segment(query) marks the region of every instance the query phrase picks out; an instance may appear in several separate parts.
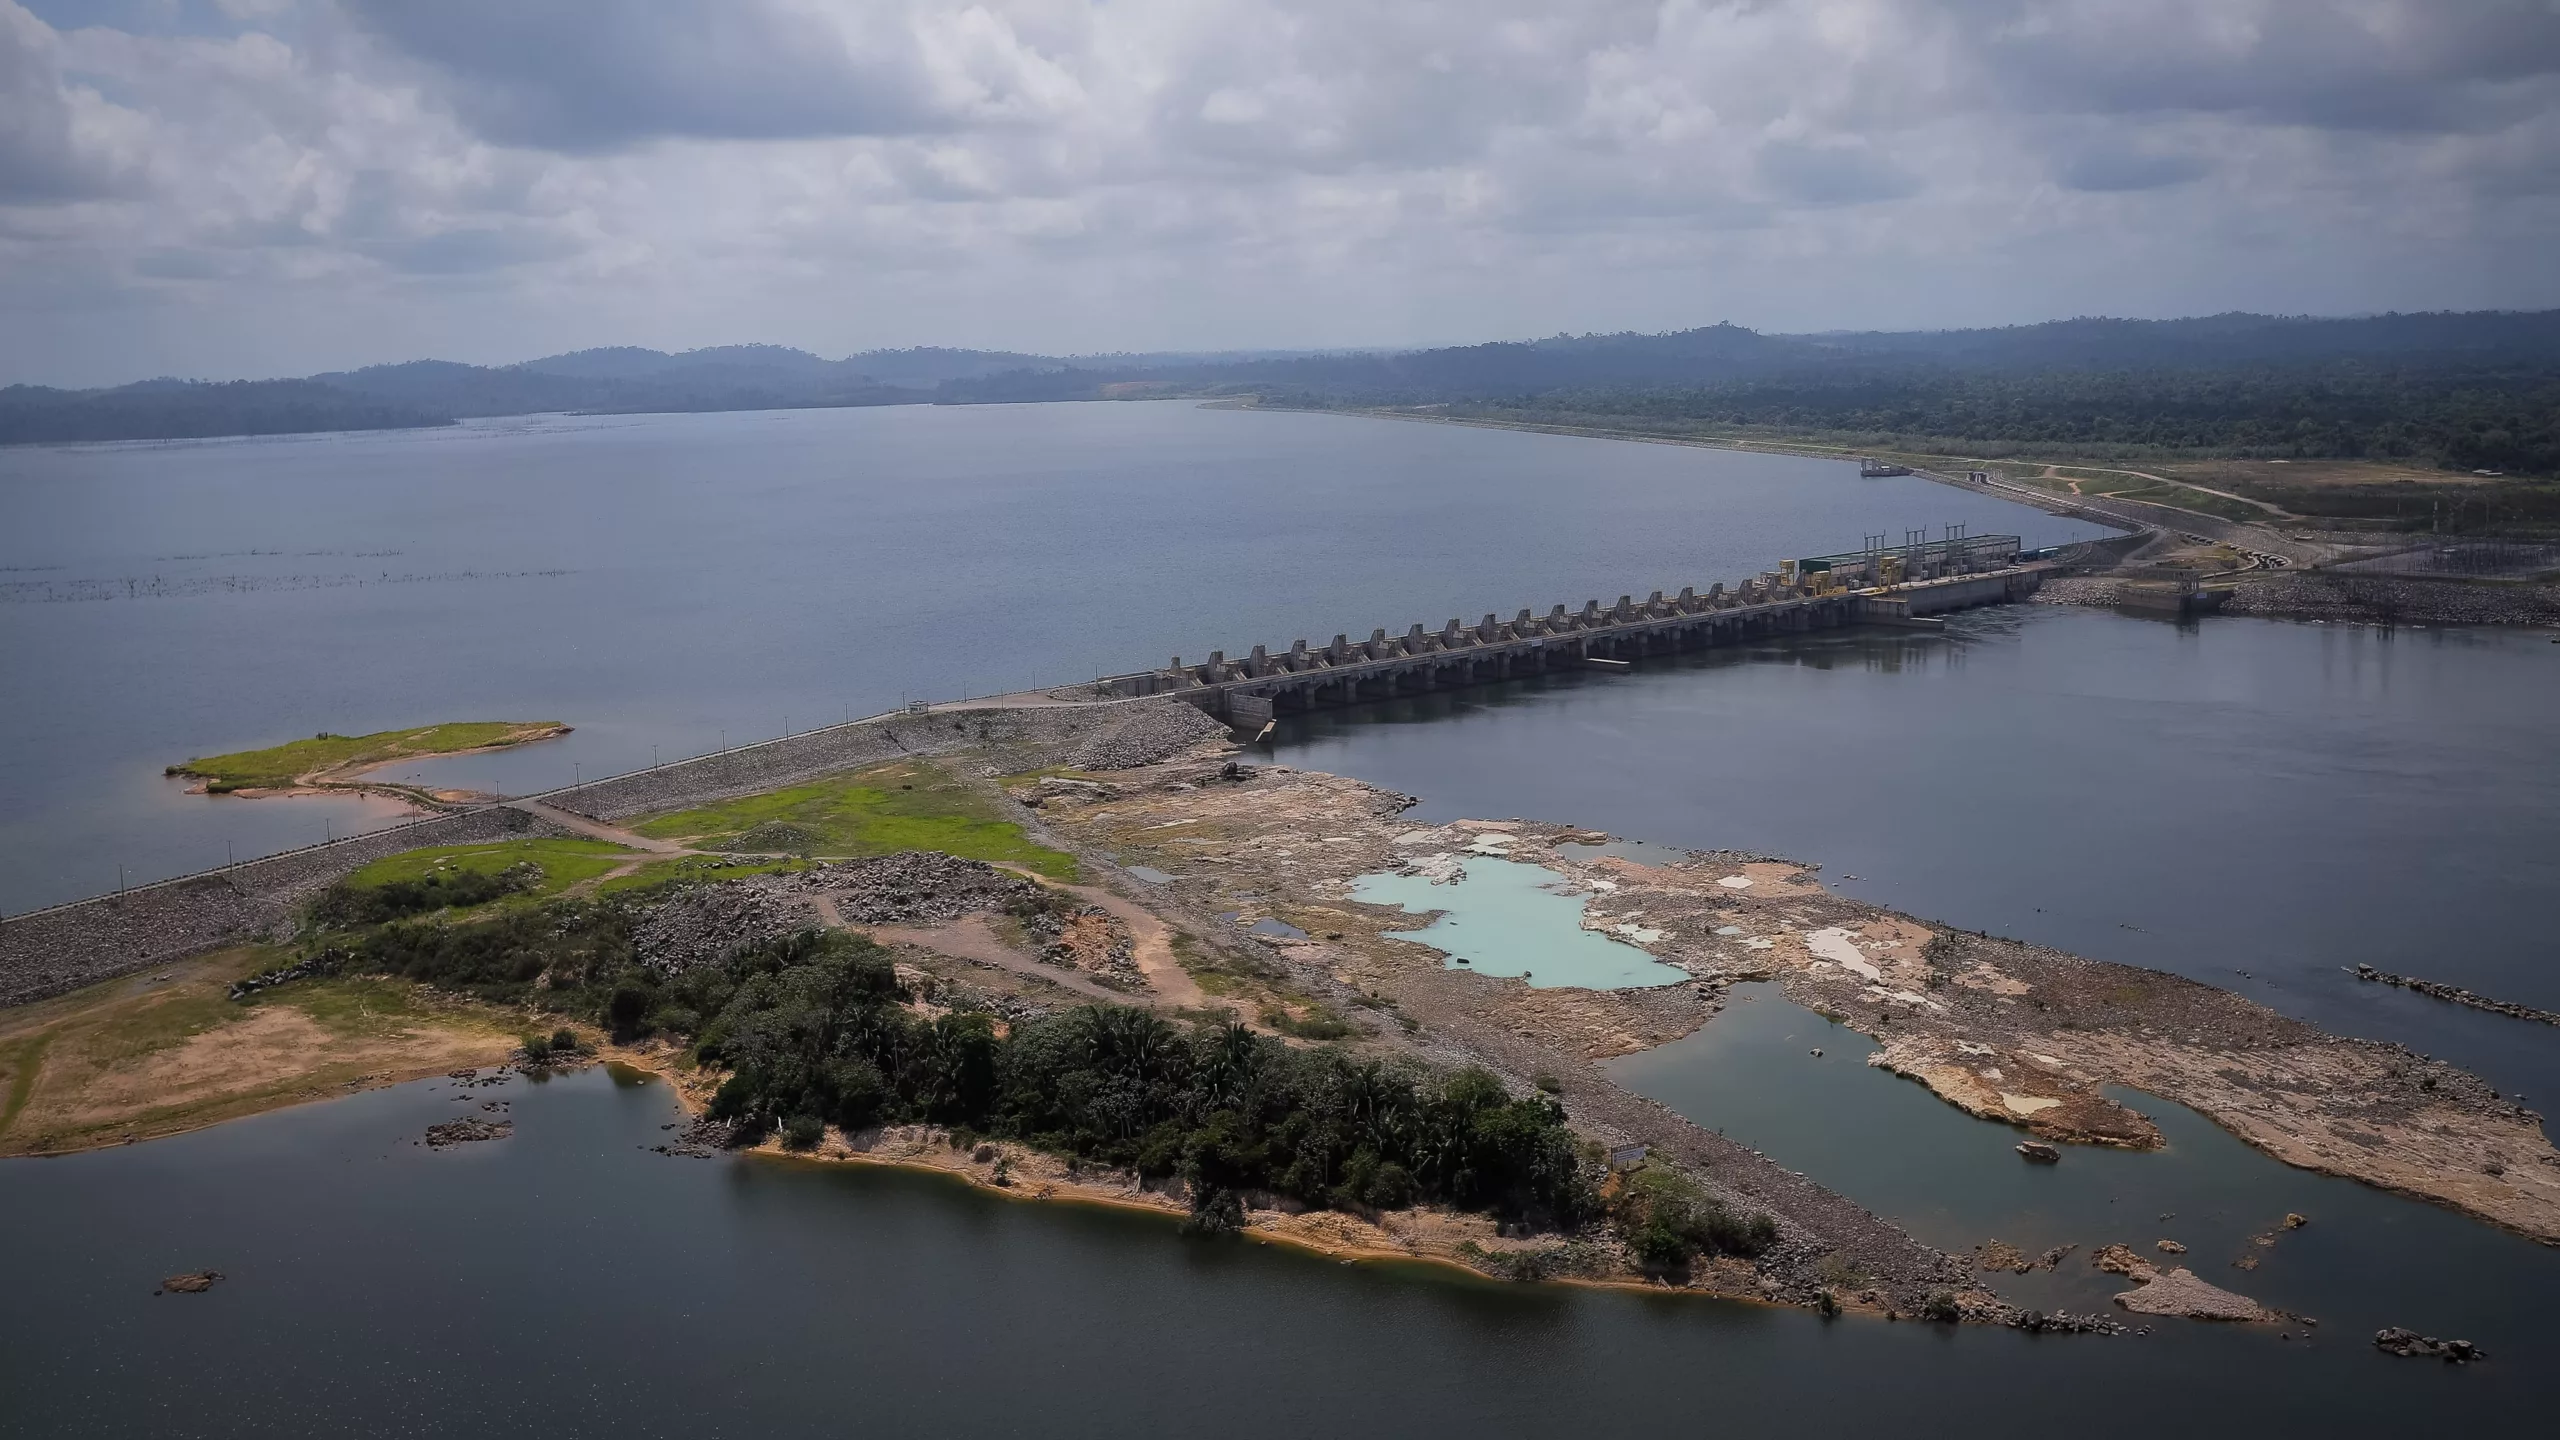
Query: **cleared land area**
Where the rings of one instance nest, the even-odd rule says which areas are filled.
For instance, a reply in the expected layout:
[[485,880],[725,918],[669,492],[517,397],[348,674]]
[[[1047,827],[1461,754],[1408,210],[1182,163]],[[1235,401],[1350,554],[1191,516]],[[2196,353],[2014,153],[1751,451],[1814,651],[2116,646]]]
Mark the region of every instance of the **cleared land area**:
[[527,1024],[519,1018],[395,979],[370,976],[316,979],[261,993],[245,1002],[225,998],[233,982],[280,961],[281,950],[243,946],[0,1013],[0,1156],[58,1153],[182,1132],[253,1113],[508,1058]]
[[648,819],[631,827],[641,836],[682,842],[695,850],[756,854],[783,853],[837,857],[879,856],[905,850],[929,850],[965,858],[1023,866],[1056,880],[1074,880],[1079,872],[1074,857],[1026,838],[1021,826],[1002,817],[993,801],[935,766],[920,761],[897,763]]
[[541,871],[539,879],[519,892],[525,898],[541,898],[602,877],[638,857],[627,848],[598,840],[537,837],[485,844],[431,847],[385,857],[354,872],[343,883],[364,889],[402,882],[419,883],[455,875],[497,876],[527,864]]

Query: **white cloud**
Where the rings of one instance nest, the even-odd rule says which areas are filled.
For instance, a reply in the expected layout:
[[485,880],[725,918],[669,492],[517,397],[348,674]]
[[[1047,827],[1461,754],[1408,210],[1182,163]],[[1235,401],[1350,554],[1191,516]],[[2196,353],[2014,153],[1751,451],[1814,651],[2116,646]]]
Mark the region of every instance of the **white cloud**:
[[2560,8],[2537,0],[1793,0],[978,0],[616,0],[577,8],[482,0],[226,0],[179,30],[59,29],[0,0],[0,377],[108,379],[152,371],[289,372],[432,352],[494,360],[585,344],[777,340],[829,351],[922,341],[1045,349],[1446,341],[1585,328],[1666,328],[1725,318],[1776,328],[2020,321],[2058,313],[2560,304],[2560,264],[2538,240],[2560,216]]

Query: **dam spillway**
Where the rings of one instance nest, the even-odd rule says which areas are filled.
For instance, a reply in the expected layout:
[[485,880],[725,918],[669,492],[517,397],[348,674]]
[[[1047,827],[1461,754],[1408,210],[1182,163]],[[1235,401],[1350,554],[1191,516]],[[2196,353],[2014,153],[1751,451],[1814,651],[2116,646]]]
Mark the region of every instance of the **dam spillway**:
[[1975,536],[1910,551],[1871,551],[1792,562],[1737,586],[1685,587],[1674,597],[1657,590],[1641,601],[1624,594],[1611,606],[1588,600],[1578,612],[1556,604],[1542,617],[1525,608],[1507,622],[1490,613],[1471,626],[1454,618],[1435,630],[1416,623],[1394,637],[1381,627],[1361,642],[1341,633],[1320,647],[1299,639],[1284,651],[1257,645],[1239,659],[1214,651],[1204,663],[1186,664],[1178,655],[1164,669],[1104,677],[1096,684],[1116,697],[1164,696],[1183,700],[1238,726],[1258,725],[1282,714],[1576,668],[1615,667],[1643,658],[1857,624],[1908,624],[1945,611],[2012,602],[2036,591],[2050,564],[2020,562],[2018,536]]

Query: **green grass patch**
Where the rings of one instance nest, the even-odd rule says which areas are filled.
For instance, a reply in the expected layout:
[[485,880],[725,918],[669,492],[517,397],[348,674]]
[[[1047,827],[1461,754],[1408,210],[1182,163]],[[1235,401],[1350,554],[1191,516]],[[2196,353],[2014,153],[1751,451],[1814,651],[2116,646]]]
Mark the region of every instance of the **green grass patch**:
[[235,1018],[239,1011],[217,992],[180,992],[156,999],[101,1022],[84,1037],[82,1048],[88,1055],[117,1065],[173,1047]]
[[250,1002],[281,1004],[299,1010],[331,1032],[353,1037],[368,1038],[404,1032],[437,1016],[437,1012],[421,1003],[414,986],[406,982],[372,976],[313,978],[257,994]]
[[554,722],[458,722],[358,736],[343,736],[326,733],[268,748],[194,759],[167,767],[167,774],[203,778],[212,794],[250,788],[286,788],[303,776],[402,760],[519,744],[567,733],[567,727]]
[[1259,1012],[1260,1020],[1275,1031],[1296,1038],[1314,1041],[1329,1041],[1347,1038],[1360,1032],[1329,1007],[1318,1001],[1304,1000],[1300,1011],[1294,1011],[1286,1005],[1276,1002],[1264,1005]]
[[9,1087],[4,1101],[0,1101],[0,1134],[6,1134],[29,1101],[42,1066],[44,1053],[53,1040],[55,1032],[47,1031],[22,1039],[8,1054]]
[[736,859],[727,860],[711,857],[689,856],[654,861],[627,875],[603,882],[596,892],[599,896],[649,888],[669,883],[694,881],[713,882],[764,874],[783,873],[802,868],[802,862],[795,860]]
[[640,853],[608,842],[584,839],[540,837],[488,843],[424,848],[385,857],[350,874],[343,883],[356,888],[371,888],[395,882],[415,882],[459,872],[493,876],[527,861],[543,869],[541,884],[519,894],[533,899],[557,893],[574,884],[603,875]]
[[1079,871],[1073,856],[1031,842],[1018,825],[1001,818],[990,799],[928,765],[904,762],[655,818],[633,827],[646,836],[684,840],[700,849],[769,850],[839,857],[875,856],[907,850],[935,851],[965,858],[1020,865],[1057,880],[1076,880]]

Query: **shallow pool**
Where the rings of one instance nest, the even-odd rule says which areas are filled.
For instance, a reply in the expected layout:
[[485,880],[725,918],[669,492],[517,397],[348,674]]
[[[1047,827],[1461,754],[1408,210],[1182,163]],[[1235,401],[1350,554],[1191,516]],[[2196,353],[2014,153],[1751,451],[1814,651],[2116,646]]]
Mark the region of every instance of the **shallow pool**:
[[1687,972],[1656,960],[1638,947],[1581,927],[1587,896],[1556,870],[1521,862],[1470,854],[1457,881],[1436,884],[1425,875],[1384,872],[1358,877],[1352,897],[1369,903],[1398,906],[1414,914],[1441,912],[1431,925],[1390,935],[1442,950],[1451,968],[1468,968],[1487,975],[1522,978],[1535,988],[1623,989],[1666,985],[1688,980]]

